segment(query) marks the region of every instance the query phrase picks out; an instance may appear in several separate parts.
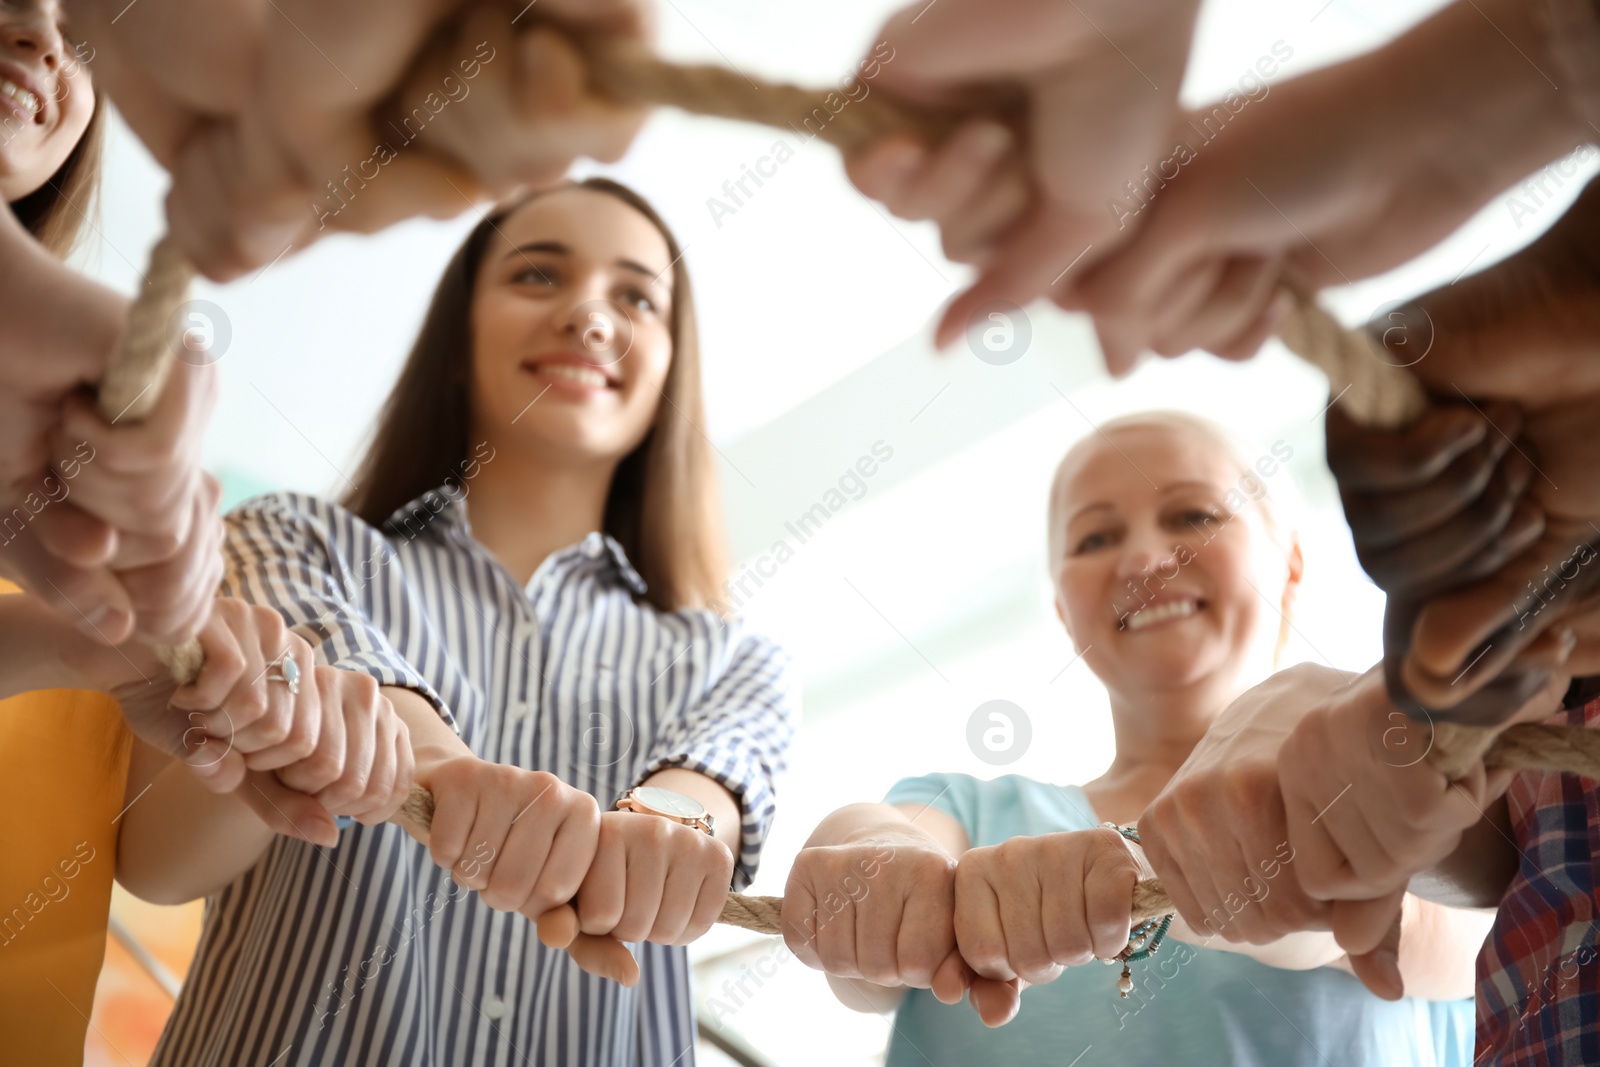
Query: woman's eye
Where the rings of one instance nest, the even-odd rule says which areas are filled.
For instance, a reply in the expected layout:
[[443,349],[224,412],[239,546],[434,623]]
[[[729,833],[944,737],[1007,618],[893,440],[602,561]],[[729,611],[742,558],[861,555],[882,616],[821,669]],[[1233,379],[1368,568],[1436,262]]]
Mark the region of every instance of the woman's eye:
[[1187,509],[1177,514],[1176,518],[1178,525],[1194,528],[1198,528],[1221,521],[1221,516],[1213,510],[1198,509]]
[[1094,551],[1109,544],[1111,539],[1110,534],[1106,532],[1095,532],[1084,537],[1079,540],[1074,551],[1078,554]]
[[516,273],[513,277],[513,281],[522,284],[545,286],[555,284],[557,273],[553,268],[544,268],[531,266]]
[[621,302],[626,306],[637,310],[653,312],[657,310],[654,301],[645,293],[641,290],[631,288],[620,295]]

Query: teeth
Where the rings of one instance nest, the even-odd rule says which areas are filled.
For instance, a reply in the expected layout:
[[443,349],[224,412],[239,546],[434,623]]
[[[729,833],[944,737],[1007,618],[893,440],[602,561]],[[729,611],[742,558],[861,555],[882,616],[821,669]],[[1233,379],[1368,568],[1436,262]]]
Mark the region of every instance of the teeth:
[[1127,629],[1136,630],[1168,618],[1192,615],[1197,609],[1197,602],[1190,600],[1181,600],[1162,604],[1141,609],[1126,620]]
[[605,375],[594,369],[570,364],[542,364],[540,370],[547,376],[558,378],[594,388],[604,388],[609,384]]
[[0,93],[15,100],[23,105],[27,110],[36,115],[41,111],[41,101],[36,95],[6,78],[0,77]]

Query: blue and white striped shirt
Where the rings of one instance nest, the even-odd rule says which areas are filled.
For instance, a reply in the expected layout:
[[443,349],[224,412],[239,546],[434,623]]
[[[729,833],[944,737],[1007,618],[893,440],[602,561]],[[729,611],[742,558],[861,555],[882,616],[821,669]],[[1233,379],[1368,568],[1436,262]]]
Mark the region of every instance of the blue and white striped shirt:
[[[734,888],[749,885],[774,811],[774,787],[797,721],[797,693],[787,657],[777,645],[707,611],[660,612],[639,598],[645,585],[615,540],[597,533],[547,558],[524,589],[471,534],[460,498],[435,489],[397,512],[380,532],[337,505],[295,493],[251,501],[228,516],[226,594],[275,607],[317,650],[318,660],[418,691],[434,703],[478,757],[552,773],[610,806],[617,795],[664,767],[683,765],[722,782],[740,802],[743,828]],[[690,1067],[695,1032],[685,949],[644,943],[636,947],[641,979],[632,990],[581,972],[563,952],[544,949],[526,917],[492,910],[454,882],[400,826],[351,826],[333,851],[279,836],[252,869],[208,901],[197,955],[151,1064],[155,1067],[273,1067],[375,1064],[415,1067],[529,1064]]]

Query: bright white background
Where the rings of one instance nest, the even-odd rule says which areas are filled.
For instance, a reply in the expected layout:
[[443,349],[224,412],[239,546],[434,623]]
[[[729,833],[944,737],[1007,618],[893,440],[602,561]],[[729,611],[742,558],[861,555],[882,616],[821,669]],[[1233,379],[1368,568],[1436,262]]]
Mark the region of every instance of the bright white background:
[[[742,603],[747,613],[788,642],[804,670],[807,712],[756,891],[780,893],[790,859],[821,815],[846,801],[878,799],[897,777],[938,769],[1082,782],[1107,765],[1111,741],[1104,697],[1054,620],[1044,567],[1043,504],[1051,468],[1065,448],[1105,418],[1148,407],[1185,407],[1218,418],[1266,448],[1281,439],[1294,453],[1272,487],[1294,481],[1307,502],[1301,526],[1309,567],[1290,657],[1361,669],[1377,658],[1382,598],[1357,569],[1320,453],[1325,386],[1274,346],[1251,365],[1227,365],[1202,354],[1148,366],[1115,386],[1103,376],[1090,331],[1054,309],[1030,308],[1035,342],[1026,357],[1004,368],[980,363],[964,348],[939,356],[930,347],[930,323],[967,274],[942,258],[932,227],[895,221],[851,190],[831,149],[788,134],[663,112],[652,119],[623,165],[596,169],[633,185],[657,205],[685,244],[703,321],[709,435],[726,458],[721,473],[734,546],[749,561],[786,536],[796,556]],[[456,221],[408,223],[371,239],[335,238],[229,286],[197,288],[225,310],[233,339],[221,362],[224,395],[208,440],[207,462],[239,497],[279,486],[337,493],[408,347],[440,268],[476,217],[466,206]],[[893,0],[830,0],[752,5],[726,0],[663,0],[664,51],[810,84],[838,84],[871,46]],[[1294,49],[1280,79],[1371,47],[1440,6],[1439,0],[1215,0],[1205,6],[1185,95],[1191,103],[1218,97],[1277,40]],[[821,977],[789,962],[726,1022],[777,1063],[866,1063],[882,1046],[888,1023],[846,1013],[828,999]],[[82,258],[88,270],[129,293],[160,226],[165,177],[119,125],[111,138],[101,234]],[[1501,197],[1451,240],[1406,269],[1326,297],[1348,319],[1495,261],[1551,223],[1564,205],[1548,204],[1520,224]],[[966,745],[966,722],[978,704],[1001,697],[1022,706],[1033,728],[1029,750],[1003,769],[980,761]],[[866,491],[802,546],[782,526],[809,508],[877,440],[896,450]],[[799,151],[748,202],[717,220],[707,201],[782,138]],[[720,930],[700,944],[706,996],[739,967],[709,958],[748,940]],[[1570,200],[1592,167],[1565,187]]]

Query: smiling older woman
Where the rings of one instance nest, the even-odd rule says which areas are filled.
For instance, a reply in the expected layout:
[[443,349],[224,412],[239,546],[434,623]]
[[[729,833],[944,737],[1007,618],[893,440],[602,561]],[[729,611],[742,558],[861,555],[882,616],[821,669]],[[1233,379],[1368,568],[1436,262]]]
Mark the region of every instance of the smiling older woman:
[[[1057,470],[1049,505],[1049,562],[1058,613],[1075,648],[1108,689],[1117,750],[1106,773],[1080,787],[1009,775],[990,781],[946,773],[904,780],[881,803],[844,807],[820,824],[795,862],[785,900],[801,918],[856,864],[894,846],[851,913],[789,934],[794,952],[828,973],[840,1000],[857,1009],[897,1010],[888,1063],[1073,1062],[1080,1066],[1172,1062],[1307,1065],[1324,1063],[1465,1065],[1470,1059],[1472,962],[1489,917],[1420,903],[1407,911],[1410,952],[1400,960],[1412,996],[1392,1003],[1365,990],[1329,933],[1298,934],[1263,945],[1225,942],[1249,921],[1248,908],[1294,879],[1292,849],[1260,857],[1260,876],[1239,889],[1240,914],[1220,914],[1205,932],[1174,921],[1158,957],[1134,961],[1119,997],[1114,972],[1080,966],[1161,940],[1153,931],[1131,930],[1129,902],[1135,879],[1151,874],[1138,847],[1112,826],[1138,819],[1225,708],[1278,665],[1303,568],[1301,550],[1245,451],[1220,428],[1190,415],[1155,413],[1114,420],[1069,451]],[[967,988],[976,1012],[954,1007]]]

